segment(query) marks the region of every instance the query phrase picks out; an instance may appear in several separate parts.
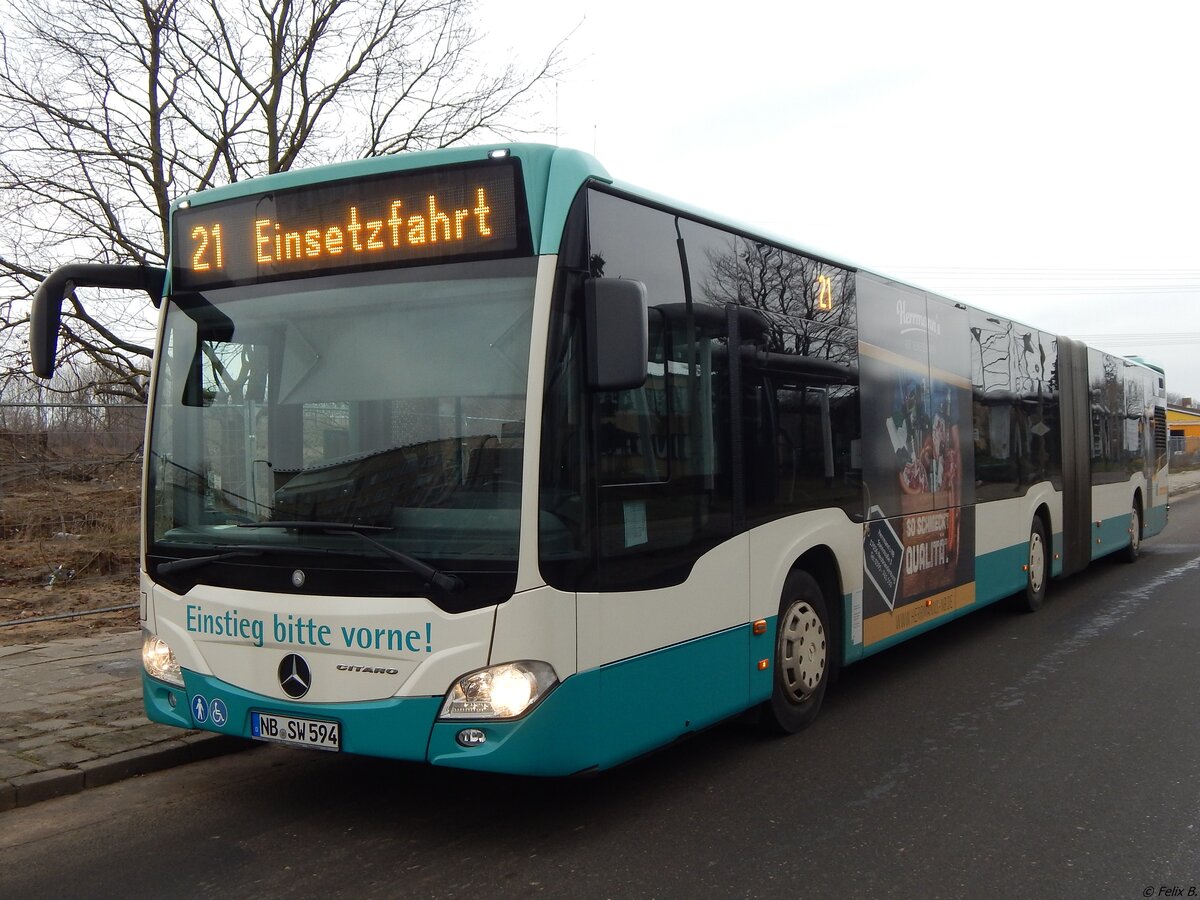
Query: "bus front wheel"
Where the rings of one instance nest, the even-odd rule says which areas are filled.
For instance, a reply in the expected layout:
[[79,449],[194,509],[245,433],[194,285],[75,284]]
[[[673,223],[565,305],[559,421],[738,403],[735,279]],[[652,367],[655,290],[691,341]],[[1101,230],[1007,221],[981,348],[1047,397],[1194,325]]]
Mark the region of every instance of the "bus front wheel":
[[763,706],[763,722],[770,730],[788,734],[795,733],[809,726],[818,715],[831,674],[834,649],[830,643],[829,619],[824,596],[816,580],[806,571],[793,571],[788,577],[784,587],[777,624],[772,698]]

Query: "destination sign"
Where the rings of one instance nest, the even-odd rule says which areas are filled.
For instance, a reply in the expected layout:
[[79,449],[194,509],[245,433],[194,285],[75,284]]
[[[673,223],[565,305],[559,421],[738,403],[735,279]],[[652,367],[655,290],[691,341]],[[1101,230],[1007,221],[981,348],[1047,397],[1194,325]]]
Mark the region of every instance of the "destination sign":
[[528,251],[529,230],[519,183],[519,166],[513,159],[458,167],[357,178],[259,194],[216,203],[176,209],[173,221],[173,289],[179,291],[378,268],[507,255]]

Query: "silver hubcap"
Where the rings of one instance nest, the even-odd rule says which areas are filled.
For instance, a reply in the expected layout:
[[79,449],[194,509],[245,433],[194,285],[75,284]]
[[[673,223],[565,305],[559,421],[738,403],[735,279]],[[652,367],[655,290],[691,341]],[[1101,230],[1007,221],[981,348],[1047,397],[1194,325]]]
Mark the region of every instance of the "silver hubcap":
[[796,601],[789,606],[780,627],[779,647],[781,672],[784,690],[793,701],[802,702],[808,699],[820,684],[826,667],[826,638],[823,624],[811,605],[804,601]]
[[1140,545],[1140,532],[1138,512],[1135,506],[1131,512],[1130,528],[1131,542],[1131,548],[1136,552]]
[[1046,564],[1045,546],[1042,537],[1038,532],[1030,535],[1029,554],[1029,579],[1030,587],[1034,593],[1040,592],[1044,583]]

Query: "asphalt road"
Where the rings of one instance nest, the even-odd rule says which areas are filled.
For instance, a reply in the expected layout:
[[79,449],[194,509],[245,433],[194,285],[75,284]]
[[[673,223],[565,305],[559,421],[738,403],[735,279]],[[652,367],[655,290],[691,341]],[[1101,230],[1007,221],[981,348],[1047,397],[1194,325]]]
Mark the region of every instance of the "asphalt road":
[[797,738],[766,738],[744,723],[729,723],[612,773],[576,782],[461,774],[374,760],[271,747],[164,772],[0,815],[0,897],[124,896],[415,897],[427,896],[718,897],[1139,897],[1200,895],[1200,591],[1200,500],[1176,503],[1168,531],[1143,545],[1143,558],[1131,566],[1102,561],[1077,578],[1052,585],[1051,602],[1037,615],[1020,614],[1003,605],[987,609],[845,670],[818,724]]

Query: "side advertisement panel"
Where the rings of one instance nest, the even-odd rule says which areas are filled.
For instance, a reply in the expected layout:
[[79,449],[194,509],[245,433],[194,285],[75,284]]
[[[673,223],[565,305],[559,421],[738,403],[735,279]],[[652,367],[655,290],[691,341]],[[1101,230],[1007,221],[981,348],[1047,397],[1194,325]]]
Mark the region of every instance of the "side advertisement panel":
[[867,649],[974,603],[974,466],[968,318],[965,310],[921,292],[860,274],[858,284],[860,327],[860,377],[863,424],[863,473],[867,522],[864,529],[863,647]]

